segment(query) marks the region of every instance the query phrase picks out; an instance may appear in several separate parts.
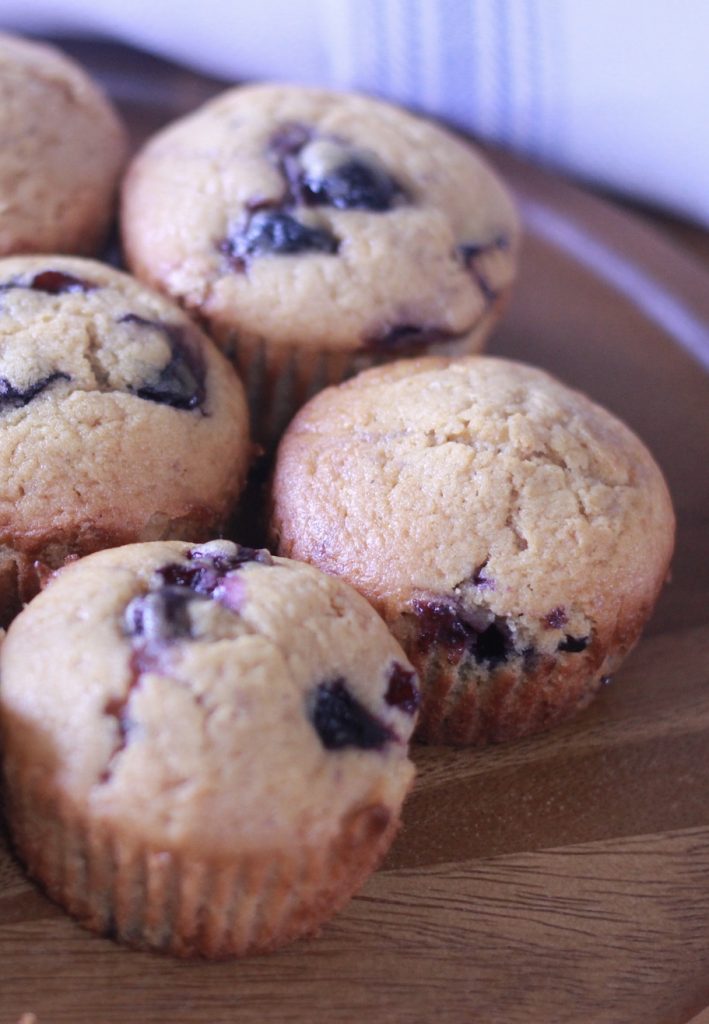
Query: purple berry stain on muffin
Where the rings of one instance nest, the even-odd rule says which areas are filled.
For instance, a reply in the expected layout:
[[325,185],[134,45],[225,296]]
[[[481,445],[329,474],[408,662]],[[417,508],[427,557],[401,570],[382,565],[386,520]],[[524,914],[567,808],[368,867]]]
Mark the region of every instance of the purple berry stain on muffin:
[[205,369],[201,354],[197,345],[191,344],[184,329],[180,326],[146,318],[129,312],[117,321],[121,324],[132,324],[139,327],[158,331],[165,337],[171,353],[169,362],[150,380],[130,388],[137,397],[183,410],[190,410],[200,407],[205,399]]
[[87,293],[98,288],[95,283],[58,270],[47,269],[39,272],[26,281],[21,278],[13,279],[0,284],[0,291],[7,291],[17,289],[39,292],[54,296],[73,293]]
[[560,629],[568,623],[568,617],[566,611],[562,606],[558,606],[553,609],[544,617],[543,622],[546,629]]
[[324,747],[328,750],[339,750],[351,747],[359,749],[382,749],[387,742],[395,738],[390,729],[376,718],[352,696],[343,678],[338,678],[320,684],[307,700],[308,715]]
[[156,575],[166,587],[185,588],[195,594],[208,597],[215,597],[215,591],[223,585],[228,574],[249,563],[258,563],[264,565],[272,565],[272,559],[269,552],[264,549],[255,549],[239,545],[235,554],[205,553],[195,548],[187,554],[191,564],[172,563],[157,570]]
[[0,412],[9,409],[21,408],[29,404],[35,397],[49,388],[58,380],[71,380],[68,374],[57,371],[37,381],[23,389],[16,388],[7,378],[0,377]]
[[45,270],[35,275],[27,286],[31,289],[53,295],[82,292],[86,293],[95,289],[97,285],[85,279],[78,278],[65,272],[54,270]]
[[163,643],[191,636],[189,603],[194,600],[215,600],[234,611],[238,610],[235,599],[236,591],[241,595],[241,586],[234,587],[233,573],[246,564],[273,565],[269,551],[239,546],[234,554],[205,552],[197,548],[187,552],[187,563],[170,563],[157,569],[154,575],[151,590],[133,599],[125,612],[125,630],[128,636],[144,638],[148,643]]
[[385,700],[389,705],[397,708],[407,714],[412,715],[416,713],[420,704],[420,692],[416,682],[415,672],[405,669],[399,662],[393,662],[389,672],[387,689],[385,695]]
[[504,662],[516,653],[510,629],[505,619],[479,609],[466,609],[455,599],[442,598],[434,600],[418,599],[413,602],[413,612],[418,621],[418,646],[424,654],[434,645],[441,646],[447,649],[449,662],[456,663],[467,653],[479,663],[494,667]]

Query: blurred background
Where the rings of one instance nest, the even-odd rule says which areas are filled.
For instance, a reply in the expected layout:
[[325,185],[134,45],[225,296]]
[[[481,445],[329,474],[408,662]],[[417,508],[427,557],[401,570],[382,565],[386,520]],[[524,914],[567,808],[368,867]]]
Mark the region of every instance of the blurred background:
[[709,227],[709,135],[705,111],[709,88],[709,5],[703,0],[433,0],[202,0],[194,4],[137,0],[5,0],[0,9],[0,28],[45,35],[96,35],[119,40],[227,80],[279,79],[356,89],[383,96],[441,118],[476,135],[623,196]]

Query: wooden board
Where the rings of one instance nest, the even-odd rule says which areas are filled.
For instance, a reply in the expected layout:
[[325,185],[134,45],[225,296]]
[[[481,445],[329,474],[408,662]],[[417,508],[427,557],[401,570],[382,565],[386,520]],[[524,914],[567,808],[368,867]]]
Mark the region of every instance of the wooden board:
[[[42,1024],[297,1022],[371,1022],[634,1024],[679,1024],[702,1014],[709,1001],[709,378],[683,345],[687,344],[709,361],[709,274],[636,219],[521,162],[495,155],[518,194],[528,228],[520,282],[508,316],[490,346],[492,352],[518,357],[548,368],[622,416],[648,443],[667,474],[680,521],[673,575],[643,641],[596,703],[577,721],[546,736],[477,753],[418,748],[419,776],[405,812],[405,825],[385,865],[320,936],[270,956],[229,963],[182,962],[126,950],[82,931],[25,879],[4,846],[0,851],[0,1024],[33,1010]],[[77,51],[123,103],[139,136],[215,91],[214,83],[111,47]]]

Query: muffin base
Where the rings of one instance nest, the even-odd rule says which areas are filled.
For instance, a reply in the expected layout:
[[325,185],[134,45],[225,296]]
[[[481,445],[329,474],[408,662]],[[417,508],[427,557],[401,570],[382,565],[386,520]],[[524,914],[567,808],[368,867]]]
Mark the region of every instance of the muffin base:
[[223,860],[152,847],[118,831],[109,821],[89,821],[78,809],[54,794],[33,793],[25,780],[14,779],[8,799],[7,814],[15,849],[32,877],[85,928],[137,948],[169,953],[181,957],[229,958],[273,950],[300,937],[311,935],[352,897],[384,857],[399,827],[398,818],[382,805],[373,804],[352,810],[344,819],[340,833],[327,849],[317,849],[305,843],[288,851],[245,852]]

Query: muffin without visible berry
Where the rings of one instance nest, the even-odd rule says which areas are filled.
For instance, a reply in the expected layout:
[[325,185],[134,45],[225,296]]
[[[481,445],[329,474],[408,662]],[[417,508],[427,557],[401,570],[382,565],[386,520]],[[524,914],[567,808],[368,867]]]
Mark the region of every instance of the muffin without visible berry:
[[247,384],[256,434],[262,441],[274,437],[309,394],[364,367],[408,353],[432,351],[454,354],[478,350],[499,314],[514,276],[519,231],[515,212],[502,184],[473,148],[436,125],[370,98],[292,86],[263,85],[230,90],[151,139],[129,168],[123,192],[123,239],[128,264],[139,277],[171,294],[202,319],[235,360]]
[[8,816],[15,845],[31,872],[83,925],[135,945],[176,953],[221,957],[268,950],[315,930],[348,900],[378,863],[396,833],[401,805],[414,774],[406,752],[418,702],[416,679],[398,644],[366,601],[343,583],[307,567],[222,540],[199,546],[161,541],[100,552],[65,568],[12,624],[2,649],[1,717]]
[[41,256],[0,260],[0,615],[5,623],[36,590],[35,559],[55,569],[66,557],[128,542],[173,537],[206,540],[221,531],[243,483],[250,453],[246,404],[241,384],[223,356],[175,305],[126,276],[101,264],[83,259]]
[[0,33],[0,171],[0,254],[37,252],[94,253],[103,242],[113,214],[116,185],[127,155],[127,135],[113,107],[79,66],[52,47]]
[[381,612],[421,675],[423,699],[419,736],[432,743],[477,744],[520,737],[553,725],[584,707],[637,640],[667,574],[674,539],[674,515],[663,476],[643,444],[615,417],[542,371],[500,359],[472,357],[458,361],[426,358],[369,371],[348,383],[321,393],[299,413],[281,442],[275,474],[273,528],[281,553],[309,562],[352,583]]

